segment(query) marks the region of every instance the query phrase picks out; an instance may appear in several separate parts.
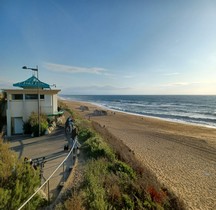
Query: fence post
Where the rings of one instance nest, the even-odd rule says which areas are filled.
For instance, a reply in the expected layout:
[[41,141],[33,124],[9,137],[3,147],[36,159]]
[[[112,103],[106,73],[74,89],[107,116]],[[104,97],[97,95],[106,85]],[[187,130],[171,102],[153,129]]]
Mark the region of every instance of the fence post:
[[[53,172],[45,181],[30,197],[17,209],[20,210],[35,196],[42,188],[42,187],[46,186],[44,185],[48,183],[46,182],[49,182],[49,181],[57,171],[57,169],[58,171],[63,164],[63,179],[65,182],[64,166],[65,161],[68,159],[71,154],[74,147],[75,147],[76,141],[75,141],[69,153],[65,158],[58,166]],[[48,189],[49,187],[49,183],[48,184]]]
[[63,166],[63,182],[65,182],[65,172],[64,174],[65,170],[64,167],[65,163],[64,161]]
[[76,151],[74,151],[73,154],[73,163],[71,164],[75,165],[76,157]]
[[48,202],[50,202],[50,194],[49,183],[49,179],[48,181]]

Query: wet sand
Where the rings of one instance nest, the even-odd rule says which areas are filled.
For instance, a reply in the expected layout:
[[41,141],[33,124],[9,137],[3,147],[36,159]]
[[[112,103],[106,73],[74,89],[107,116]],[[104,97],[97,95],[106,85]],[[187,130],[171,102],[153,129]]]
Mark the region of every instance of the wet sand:
[[[120,139],[135,152],[136,157],[140,159],[144,165],[148,167],[157,177],[159,181],[174,192],[185,204],[187,208],[195,210],[200,209],[205,210],[212,209],[216,210],[216,129],[173,122],[147,117],[132,115],[109,110],[87,103],[64,101],[70,108],[85,118],[98,123],[102,126],[105,126],[108,131]],[[92,114],[95,109],[106,110],[108,114],[107,116],[92,116]],[[82,111],[78,108],[82,105],[87,105],[90,111]]]

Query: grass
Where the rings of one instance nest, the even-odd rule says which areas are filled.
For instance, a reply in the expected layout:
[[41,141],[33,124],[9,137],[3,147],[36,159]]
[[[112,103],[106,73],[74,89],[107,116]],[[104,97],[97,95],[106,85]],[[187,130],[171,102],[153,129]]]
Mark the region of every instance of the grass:
[[164,187],[160,185],[153,173],[143,166],[135,157],[134,152],[130,149],[120,140],[107,131],[107,129],[94,122],[91,124],[88,120],[84,120],[80,118],[76,118],[76,124],[79,129],[79,140],[82,145],[81,152],[84,156],[85,159],[83,169],[83,178],[79,185],[71,189],[69,195],[65,198],[63,203],[58,205],[55,209],[76,209],[80,210],[87,209],[97,210],[120,209],[154,209],[158,210],[167,209],[184,209],[183,203],[179,201],[176,196]]
[[[128,164],[119,159],[119,154],[115,151],[105,142],[103,138],[94,131],[89,128],[80,129],[79,138],[82,142],[81,150],[85,155],[86,160],[84,168],[84,177],[79,187],[75,189],[71,189],[71,195],[63,204],[60,209],[74,209],[75,205],[77,209],[90,209],[94,210],[117,209],[182,209],[178,206],[172,207],[173,204],[169,193],[161,188],[155,181],[151,184],[149,177],[145,178],[145,174],[140,174],[140,168],[137,172]],[[130,154],[132,152],[127,149]]]

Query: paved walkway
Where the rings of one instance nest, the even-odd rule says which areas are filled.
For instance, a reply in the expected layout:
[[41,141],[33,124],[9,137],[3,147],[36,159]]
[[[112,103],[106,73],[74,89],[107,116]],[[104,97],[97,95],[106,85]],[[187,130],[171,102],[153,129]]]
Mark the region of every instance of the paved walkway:
[[[27,157],[33,160],[34,163],[41,163],[44,158],[43,176],[42,183],[47,179],[63,160],[67,155],[69,151],[64,151],[64,145],[67,144],[67,140],[65,136],[63,127],[57,127],[53,133],[48,135],[34,138],[22,136],[17,136],[12,138],[9,143],[12,150],[13,150],[17,153],[19,158],[23,157]],[[48,185],[45,186],[44,190],[45,194],[50,196],[50,200],[54,200],[58,194],[61,188],[60,183],[66,180],[70,172],[70,168],[73,163],[73,159],[72,154],[65,163],[64,166],[60,167],[59,169],[50,180]],[[49,193],[47,192],[49,187]]]

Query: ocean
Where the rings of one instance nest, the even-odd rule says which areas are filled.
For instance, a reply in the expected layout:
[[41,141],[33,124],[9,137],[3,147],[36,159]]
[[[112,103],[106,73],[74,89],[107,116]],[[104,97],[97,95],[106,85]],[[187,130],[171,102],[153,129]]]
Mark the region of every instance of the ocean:
[[155,117],[178,122],[189,123],[207,126],[216,128],[216,96],[198,96],[180,95],[176,96],[172,95],[60,95],[61,99],[69,100],[82,101],[89,102],[115,110],[124,112],[129,113],[142,115],[146,116]]

